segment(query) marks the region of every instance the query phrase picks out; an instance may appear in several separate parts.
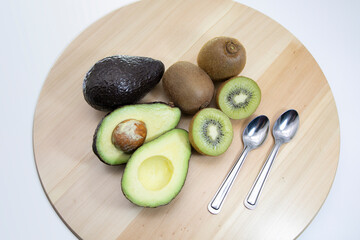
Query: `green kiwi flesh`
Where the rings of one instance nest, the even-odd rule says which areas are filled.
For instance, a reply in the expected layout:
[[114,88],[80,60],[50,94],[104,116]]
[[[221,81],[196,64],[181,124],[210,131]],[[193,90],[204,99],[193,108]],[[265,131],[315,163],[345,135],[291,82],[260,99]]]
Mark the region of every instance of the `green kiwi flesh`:
[[261,91],[258,85],[255,81],[251,79],[246,77],[241,76],[239,77],[235,77],[228,80],[221,85],[217,93],[216,99],[218,107],[231,119],[243,119],[248,117],[255,112],[260,103],[261,99]]
[[231,143],[233,138],[233,132],[232,125],[230,120],[224,113],[217,109],[213,108],[206,108],[199,111],[193,118],[190,124],[189,133],[189,138],[190,142],[195,149],[197,151],[202,154],[212,156],[217,156],[223,153],[227,150]]

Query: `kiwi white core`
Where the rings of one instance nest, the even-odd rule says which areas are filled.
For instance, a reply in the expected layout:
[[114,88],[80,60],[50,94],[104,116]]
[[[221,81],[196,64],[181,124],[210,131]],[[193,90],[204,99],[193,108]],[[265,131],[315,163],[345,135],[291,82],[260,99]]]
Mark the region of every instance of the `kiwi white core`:
[[233,99],[236,104],[244,103],[248,97],[248,95],[241,93],[235,96],[234,97]]
[[212,124],[208,126],[207,131],[207,135],[214,141],[216,140],[219,134],[218,129],[218,127],[216,125]]

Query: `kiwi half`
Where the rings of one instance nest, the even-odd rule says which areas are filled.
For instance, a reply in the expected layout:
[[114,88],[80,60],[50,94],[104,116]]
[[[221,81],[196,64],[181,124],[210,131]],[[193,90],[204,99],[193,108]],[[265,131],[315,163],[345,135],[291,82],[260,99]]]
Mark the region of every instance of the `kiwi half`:
[[189,139],[191,144],[197,152],[204,155],[217,156],[223,153],[227,150],[231,143],[233,138],[233,132],[232,125],[230,120],[224,113],[217,109],[213,108],[206,108],[199,111],[192,119],[189,129]]
[[219,87],[216,97],[216,101],[218,106],[229,118],[234,119],[243,119],[248,117],[254,113],[260,103],[261,99],[261,91],[259,87],[255,81],[246,77],[240,76],[229,79],[225,82]]

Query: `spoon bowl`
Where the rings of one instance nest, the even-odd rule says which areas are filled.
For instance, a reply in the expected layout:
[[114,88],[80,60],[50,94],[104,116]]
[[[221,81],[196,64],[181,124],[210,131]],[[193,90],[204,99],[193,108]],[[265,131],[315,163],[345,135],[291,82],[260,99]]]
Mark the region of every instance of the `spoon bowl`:
[[243,138],[244,145],[247,146],[252,149],[256,148],[262,145],[266,138],[268,134],[269,130],[269,124],[270,126],[269,120],[266,116],[262,115],[260,115],[251,121],[247,126],[243,132],[242,138]]
[[273,127],[273,135],[276,141],[280,141],[284,143],[289,142],[295,135],[298,129],[299,125],[299,116],[297,111],[293,109],[291,109],[285,112],[278,118]]

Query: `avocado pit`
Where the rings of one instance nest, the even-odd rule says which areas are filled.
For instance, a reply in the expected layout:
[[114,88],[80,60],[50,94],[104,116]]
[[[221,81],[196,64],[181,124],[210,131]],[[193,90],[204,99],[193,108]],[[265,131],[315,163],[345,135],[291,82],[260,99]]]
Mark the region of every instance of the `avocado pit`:
[[115,146],[116,147],[124,152],[128,153],[133,151],[139,147],[144,143],[147,133],[146,124],[142,121],[134,119],[128,119],[121,122],[117,125],[113,131],[112,136],[112,142]]

